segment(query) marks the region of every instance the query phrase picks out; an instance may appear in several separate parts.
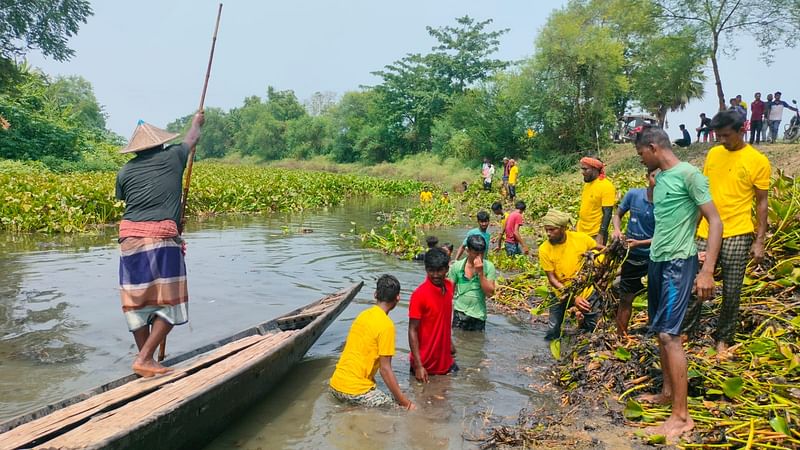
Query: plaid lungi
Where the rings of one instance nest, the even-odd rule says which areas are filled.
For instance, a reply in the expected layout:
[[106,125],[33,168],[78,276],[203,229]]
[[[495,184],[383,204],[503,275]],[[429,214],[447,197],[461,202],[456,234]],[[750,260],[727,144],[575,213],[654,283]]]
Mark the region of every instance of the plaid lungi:
[[[721,267],[722,277],[723,297],[720,306],[717,327],[714,337],[716,341],[732,344],[737,327],[742,285],[747,265],[750,259],[750,251],[754,238],[752,233],[723,238],[717,263]],[[683,331],[691,336],[695,334],[699,325],[703,302],[693,295],[693,297],[683,323]],[[697,242],[698,251],[706,251],[708,241],[698,237]]]
[[188,294],[185,264],[179,241],[175,238],[127,237],[121,240],[119,273],[120,291],[123,310],[130,331],[134,331],[153,322],[157,316],[162,318],[174,326],[188,322]]

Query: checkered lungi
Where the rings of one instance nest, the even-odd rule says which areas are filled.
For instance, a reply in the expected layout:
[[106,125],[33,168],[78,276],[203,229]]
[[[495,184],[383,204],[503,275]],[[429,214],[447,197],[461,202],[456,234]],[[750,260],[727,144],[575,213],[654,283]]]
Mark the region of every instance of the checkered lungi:
[[394,401],[392,397],[381,390],[374,387],[364,394],[356,395],[346,394],[338,391],[332,388],[329,388],[331,395],[338,400],[348,404],[369,407],[386,408],[394,405]]
[[[717,264],[722,268],[723,294],[717,324],[717,328],[714,338],[717,342],[733,343],[737,325],[741,291],[746,267],[750,258],[750,251],[754,238],[752,233],[741,235],[722,238],[722,244]],[[696,333],[700,320],[703,302],[694,295],[683,323],[683,331],[690,335]],[[707,243],[706,239],[697,239],[698,251],[706,251]]]

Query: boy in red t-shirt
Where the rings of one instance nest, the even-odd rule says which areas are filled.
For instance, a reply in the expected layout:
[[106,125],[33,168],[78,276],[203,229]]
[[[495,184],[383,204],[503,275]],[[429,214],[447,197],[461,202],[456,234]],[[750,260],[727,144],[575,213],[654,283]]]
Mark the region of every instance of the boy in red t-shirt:
[[449,267],[449,256],[439,248],[434,248],[426,252],[424,262],[427,275],[425,281],[411,294],[409,309],[409,327],[408,334],[409,340],[411,369],[418,381],[429,382],[429,375],[441,375],[457,371],[458,367],[454,360],[455,350],[451,340],[451,324],[454,287],[452,282],[446,278]]
[[511,257],[517,255],[528,254],[528,249],[521,238],[520,231],[520,226],[524,223],[523,214],[526,208],[525,202],[520,200],[515,203],[515,209],[508,217],[505,222],[505,228],[504,232],[505,238],[505,248],[507,256]]

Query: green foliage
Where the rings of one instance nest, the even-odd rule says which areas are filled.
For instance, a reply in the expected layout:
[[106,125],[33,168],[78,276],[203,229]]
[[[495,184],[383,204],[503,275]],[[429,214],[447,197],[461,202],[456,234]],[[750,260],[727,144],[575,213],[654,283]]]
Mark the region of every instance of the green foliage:
[[46,95],[51,98],[62,108],[72,115],[75,121],[83,127],[90,129],[105,130],[107,113],[103,112],[103,108],[98,102],[93,91],[92,85],[85,79],[79,76],[60,76],[48,85]]
[[563,152],[596,151],[607,145],[609,133],[615,121],[613,106],[614,99],[628,88],[626,80],[622,74],[624,60],[622,43],[615,39],[610,28],[592,23],[592,10],[580,2],[574,2],[566,9],[553,13],[536,41],[537,55],[524,67],[523,74],[529,84],[530,99],[529,112],[538,132],[537,140],[545,147]]
[[[336,205],[348,198],[360,196],[376,196],[399,197],[416,192],[420,186],[419,182],[388,180],[356,175],[349,175],[200,163],[195,166],[192,188],[187,209],[188,215],[198,215],[222,213],[256,213],[274,211],[297,211]],[[124,205],[114,198],[115,172],[73,173],[60,174],[36,164],[0,161],[0,230],[16,232],[79,232],[120,219]]]
[[58,78],[53,83],[43,74],[33,71],[26,65],[15,66],[18,81],[4,93],[0,92],[0,114],[9,124],[8,130],[0,128],[0,158],[26,160],[39,160],[51,167],[63,170],[81,169],[108,170],[117,168],[124,159],[116,153],[123,143],[121,138],[105,130],[104,114],[95,97],[89,82],[79,77]]
[[656,37],[643,46],[638,57],[640,63],[633,78],[632,90],[641,107],[657,117],[662,127],[666,119],[667,111],[683,110],[691,100],[702,98],[704,94],[704,83],[706,79],[703,69],[707,58],[707,49],[698,45],[696,32],[684,32],[679,34]]
[[60,61],[68,60],[75,53],[67,45],[67,40],[76,34],[81,24],[86,22],[87,18],[93,14],[90,4],[85,0],[2,0],[0,4],[0,58],[9,60],[25,55],[29,50],[38,49],[45,55]]

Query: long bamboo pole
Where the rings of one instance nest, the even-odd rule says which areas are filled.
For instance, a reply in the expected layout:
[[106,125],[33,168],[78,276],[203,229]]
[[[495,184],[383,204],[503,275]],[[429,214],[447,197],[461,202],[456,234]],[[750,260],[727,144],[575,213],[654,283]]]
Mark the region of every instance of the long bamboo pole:
[[[191,147],[188,157],[186,174],[181,202],[179,231],[182,235],[184,229],[186,208],[191,180],[194,157],[196,152],[196,144]],[[199,105],[198,113],[203,111],[206,94],[211,71],[217,37],[223,4],[220,2],[213,35],[210,53]],[[160,345],[158,356],[158,362],[163,361],[165,357],[166,343],[166,335]]]

